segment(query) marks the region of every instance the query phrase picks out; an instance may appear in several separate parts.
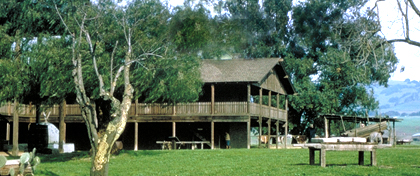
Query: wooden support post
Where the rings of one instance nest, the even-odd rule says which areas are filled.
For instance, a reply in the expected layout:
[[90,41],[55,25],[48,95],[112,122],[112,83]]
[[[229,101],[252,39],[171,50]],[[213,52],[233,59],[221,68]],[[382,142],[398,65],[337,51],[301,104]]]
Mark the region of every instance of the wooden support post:
[[324,126],[325,130],[325,138],[329,138],[329,131],[328,127],[329,129],[329,124],[328,120],[324,115],[324,124],[325,128]]
[[251,137],[250,133],[251,129],[251,119],[250,116],[247,122],[247,149],[250,149],[251,147]]
[[321,149],[320,152],[320,159],[321,167],[326,167],[326,149]]
[[359,151],[359,155],[358,160],[359,158],[358,164],[360,165],[364,165],[364,151]]
[[266,143],[268,149],[269,148],[270,148],[271,134],[271,119],[270,117],[267,121],[268,127],[268,134],[267,139],[268,137],[267,141],[267,145]]
[[259,137],[258,142],[259,140],[258,146],[261,147],[262,132],[262,117],[260,116],[258,121],[259,123]]
[[60,103],[59,110],[59,153],[64,153],[64,145],[66,137],[66,126],[65,122],[66,112],[66,102],[64,99],[62,103]]
[[172,136],[175,137],[176,137],[176,122],[172,122]]
[[280,98],[279,93],[277,93],[276,98],[276,103],[277,107],[276,116],[277,119],[276,124],[276,149],[278,149],[279,145],[278,147],[279,139],[279,115],[280,111],[279,96]]
[[396,140],[397,142],[396,138],[396,134],[395,125],[395,121],[393,121],[393,147],[397,146],[396,145]]
[[6,139],[10,144],[10,124],[8,123],[6,123]]
[[7,107],[8,112],[8,116],[11,116],[11,102],[9,100],[8,105],[8,109]]
[[376,149],[372,149],[371,154],[371,165],[373,166],[377,166],[376,153]]
[[251,113],[250,112],[251,97],[251,86],[249,83],[247,86],[247,114]]
[[211,149],[214,149],[214,145],[215,147],[214,142],[214,121],[211,121]]
[[276,143],[276,149],[278,149],[279,145],[278,147],[279,139],[279,120],[276,120],[276,124],[275,122],[276,128],[276,141],[275,139]]
[[259,141],[258,146],[261,147],[262,131],[262,88],[260,88],[259,91],[259,122],[258,120],[259,124],[259,139],[258,139]]
[[19,124],[18,107],[18,102],[16,97],[14,101],[13,114],[13,142],[12,155],[14,156],[18,156],[19,154],[19,145],[18,141],[19,135]]
[[137,151],[138,149],[138,122],[134,122],[134,151]]
[[[173,129],[172,133],[172,136],[175,137],[176,137],[176,122],[172,122],[172,127],[173,125],[172,131]],[[176,149],[176,142],[175,138],[172,138],[172,147],[175,151]]]
[[260,88],[259,93],[259,101],[260,109],[259,107],[260,111],[259,115],[261,116],[262,114],[262,99],[263,97],[262,92],[262,88]]
[[215,114],[215,91],[214,84],[211,84],[211,113],[212,115]]
[[133,115],[137,116],[139,114],[138,103],[138,99],[136,99],[135,102],[135,114]]
[[287,95],[285,95],[285,104],[286,118],[285,129],[284,144],[285,149],[287,149],[287,144],[288,128],[288,102]]

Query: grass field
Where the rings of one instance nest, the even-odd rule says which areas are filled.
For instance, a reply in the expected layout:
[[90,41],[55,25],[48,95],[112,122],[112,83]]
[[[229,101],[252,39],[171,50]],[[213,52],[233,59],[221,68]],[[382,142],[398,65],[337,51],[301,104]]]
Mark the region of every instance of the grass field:
[[[162,151],[158,150],[136,151],[123,151],[118,155],[111,158],[109,169],[109,176],[160,175],[167,175],[171,176],[180,175],[420,175],[420,144],[400,146],[393,148],[381,149],[377,150],[377,158],[378,166],[374,167],[366,165],[362,166],[358,166],[358,152],[345,152],[327,151],[327,167],[323,168],[318,165],[309,165],[309,151],[306,149],[290,149],[286,150],[264,149],[199,150],[182,150]],[[57,155],[47,155],[41,156],[41,162],[35,175],[45,175],[56,176],[54,175],[78,176],[89,175],[90,163],[90,159],[86,152],[77,152],[77,153]],[[365,164],[370,164],[370,153],[365,151]],[[318,157],[316,157],[315,163],[319,163]]]

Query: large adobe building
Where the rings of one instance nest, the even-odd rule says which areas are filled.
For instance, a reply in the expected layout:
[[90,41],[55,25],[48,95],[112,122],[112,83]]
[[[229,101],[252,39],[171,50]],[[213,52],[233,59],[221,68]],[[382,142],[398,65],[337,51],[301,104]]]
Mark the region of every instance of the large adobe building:
[[[124,143],[124,148],[129,150],[146,149],[161,149],[159,142],[170,140],[175,135],[181,143],[180,147],[190,148],[192,143],[205,141],[203,148],[213,149],[218,148],[224,148],[226,144],[224,139],[225,131],[231,135],[231,148],[250,148],[251,140],[251,128],[256,126],[260,130],[259,134],[262,134],[261,127],[268,127],[268,138],[278,139],[278,134],[287,135],[288,115],[286,109],[288,103],[285,97],[296,93],[287,73],[282,64],[283,59],[273,58],[263,59],[202,60],[201,69],[201,77],[204,83],[202,95],[197,102],[189,103],[181,103],[174,105],[141,103],[136,101],[132,105],[126,129],[119,139]],[[65,128],[65,137],[60,137],[67,143],[75,143],[76,150],[90,149],[85,125],[80,113],[79,104],[67,104],[63,109]],[[35,116],[33,108],[28,105],[19,105],[19,143],[27,143],[28,124],[35,123]],[[12,124],[13,104],[9,103],[0,108],[0,113],[3,120],[0,124],[0,140],[7,140],[12,141],[13,136],[18,135],[13,131]],[[48,121],[58,126],[59,117],[58,105],[53,107]],[[260,101],[253,101],[267,99],[265,104]],[[272,103],[273,98],[276,102]]]

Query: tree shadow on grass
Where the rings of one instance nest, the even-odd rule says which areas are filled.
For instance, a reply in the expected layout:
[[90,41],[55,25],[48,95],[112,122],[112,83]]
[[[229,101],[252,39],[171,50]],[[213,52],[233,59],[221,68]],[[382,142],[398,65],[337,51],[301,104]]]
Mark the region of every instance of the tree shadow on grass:
[[49,171],[37,171],[36,173],[37,175],[40,174],[48,176],[59,176],[59,175],[53,172]]
[[46,163],[53,162],[65,162],[71,160],[75,160],[84,158],[88,158],[90,157],[88,151],[78,151],[76,152],[71,153],[53,154],[39,154],[38,156],[40,157],[41,161],[42,162]]
[[[91,157],[88,151],[79,151],[71,153],[53,154],[40,154],[39,157],[41,158],[41,162],[49,163],[50,162],[65,162],[71,160],[75,160],[87,158],[88,160]],[[122,150],[119,154],[115,155],[111,155],[114,156],[128,155],[135,156],[154,156],[164,154],[168,152],[169,151],[153,150],[144,150],[138,151],[126,150]]]

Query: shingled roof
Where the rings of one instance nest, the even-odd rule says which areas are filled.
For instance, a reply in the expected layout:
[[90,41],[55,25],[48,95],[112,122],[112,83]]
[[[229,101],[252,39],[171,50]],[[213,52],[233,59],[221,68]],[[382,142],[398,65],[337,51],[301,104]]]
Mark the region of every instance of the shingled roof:
[[268,74],[274,69],[278,75],[280,80],[287,92],[287,94],[294,94],[295,92],[294,88],[289,79],[282,64],[281,63],[279,58],[263,58],[259,59],[242,59],[220,60],[216,60],[208,59],[202,60],[201,71],[201,77],[204,83],[228,83],[232,82],[236,83],[240,82],[261,84],[267,77]]

